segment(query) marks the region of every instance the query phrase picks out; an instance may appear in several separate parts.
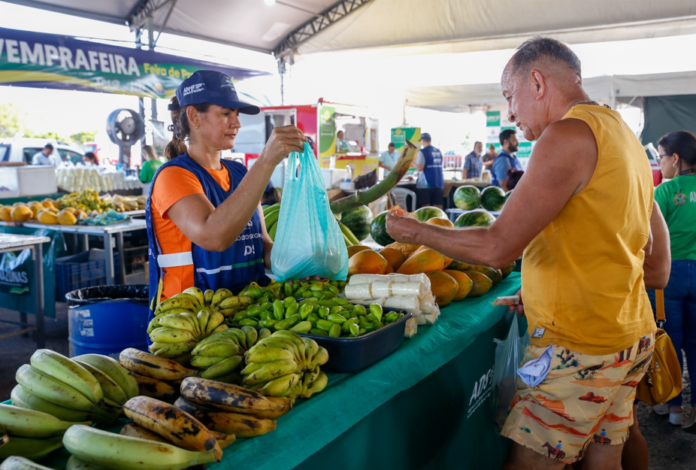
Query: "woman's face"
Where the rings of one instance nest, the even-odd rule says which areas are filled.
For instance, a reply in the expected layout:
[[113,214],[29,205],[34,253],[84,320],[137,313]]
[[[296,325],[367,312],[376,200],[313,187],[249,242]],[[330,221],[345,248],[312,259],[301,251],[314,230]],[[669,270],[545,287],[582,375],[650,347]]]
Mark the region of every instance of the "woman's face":
[[662,146],[658,146],[659,162],[660,167],[663,178],[670,179],[674,178],[678,172],[678,168],[675,168],[674,165],[677,161],[677,157],[673,154],[669,154]]
[[239,111],[230,109],[215,105],[211,105],[207,112],[203,113],[197,113],[198,124],[189,116],[189,121],[193,126],[198,125],[199,129],[192,129],[192,134],[198,134],[206,144],[220,150],[228,150],[233,148],[236,137],[241,126],[239,118]]

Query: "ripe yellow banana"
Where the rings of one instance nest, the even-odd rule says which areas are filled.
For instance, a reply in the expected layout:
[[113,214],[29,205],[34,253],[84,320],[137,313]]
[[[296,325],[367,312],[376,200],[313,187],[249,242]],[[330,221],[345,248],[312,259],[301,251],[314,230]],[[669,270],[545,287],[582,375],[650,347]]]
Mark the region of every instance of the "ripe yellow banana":
[[148,440],[153,441],[165,443],[171,443],[163,437],[158,434],[147,429],[133,422],[127,424],[121,429],[120,434],[122,435],[134,437]]
[[218,363],[227,358],[226,357],[216,356],[193,356],[191,359],[191,365],[200,369],[206,369],[213,366]]
[[213,298],[215,293],[216,292],[210,289],[208,289],[204,291],[205,308],[206,307],[210,307]]
[[17,456],[11,456],[4,461],[0,466],[0,470],[53,470],[48,467],[43,466],[36,463],[26,458]]
[[89,413],[85,411],[78,411],[60,406],[47,401],[32,394],[20,385],[16,385],[11,392],[11,398],[13,405],[19,407],[30,410],[35,410],[49,414],[63,421],[75,423],[80,422],[84,422],[89,420]]
[[215,438],[217,442],[221,449],[223,449],[227,447],[236,441],[236,434],[227,434],[214,431],[210,430],[211,433]]
[[234,315],[239,312],[239,308],[228,308],[226,309],[218,309],[217,311],[223,314],[226,318],[230,316]]
[[82,461],[114,470],[182,470],[191,466],[214,462],[218,460],[215,455],[215,450],[204,452],[191,452],[172,445],[116,434],[85,426],[78,426],[70,427],[63,438],[63,443],[68,451]]
[[306,398],[311,398],[312,395],[320,392],[324,390],[328,382],[328,377],[326,373],[320,372],[319,376],[315,379],[309,388],[305,390],[302,396]]
[[198,304],[199,309],[204,307],[205,306],[204,295],[202,290],[196,287],[190,287],[183,291],[183,293],[192,295],[196,300]]
[[98,369],[107,375],[124,390],[128,399],[138,395],[139,391],[137,381],[132,377],[127,369],[117,361],[108,356],[95,354],[87,354],[75,357],[73,359],[90,365]]
[[160,326],[168,328],[179,329],[189,331],[195,336],[197,334],[198,326],[197,321],[195,325],[194,325],[189,318],[181,314],[167,314],[157,317],[159,322]]
[[241,297],[235,296],[228,296],[218,304],[218,310],[230,309],[243,306]]
[[217,310],[222,301],[233,296],[233,294],[229,289],[221,288],[214,292],[211,303],[211,307],[213,310]]
[[174,406],[175,406],[189,414],[194,417],[200,421],[205,418],[208,413],[216,411],[214,408],[210,408],[187,400],[181,396],[174,402]]
[[246,337],[246,343],[247,349],[252,348],[255,344],[258,338],[258,334],[257,330],[253,327],[249,326],[244,326],[240,329],[245,333]]
[[293,356],[296,362],[300,363],[300,356],[295,344],[288,340],[286,341],[279,338],[272,337],[268,337],[259,341],[251,348],[247,350],[246,355],[254,354],[269,349],[282,349],[290,352]]
[[47,349],[39,349],[33,353],[30,360],[32,367],[62,382],[71,386],[77,390],[90,400],[95,405],[100,403],[103,398],[103,393],[100,385],[98,381],[92,374],[79,364],[60,354]]
[[289,374],[270,381],[266,383],[263,387],[259,389],[259,393],[270,396],[277,397],[284,397],[289,393],[291,388],[297,384],[297,382],[301,380],[302,376],[301,374]]
[[223,314],[219,312],[215,311],[209,317],[205,332],[206,336],[211,335],[214,330],[224,322],[225,318]]
[[[166,358],[172,360],[190,352],[196,345],[195,341],[186,341],[188,342],[175,343],[171,343],[166,346],[155,351],[154,355],[160,357]],[[173,361],[178,363],[180,361]]]
[[298,369],[297,363],[291,359],[285,359],[267,363],[261,368],[251,374],[244,377],[244,385],[252,385],[270,381],[285,375],[293,373]]
[[207,326],[210,315],[210,311],[206,309],[202,309],[198,312],[197,317],[198,321],[200,330],[203,335],[207,330]]
[[295,357],[293,353],[284,349],[276,348],[270,348],[246,353],[246,360],[247,364],[254,363],[268,363],[283,360],[289,360],[294,362]]
[[191,323],[195,328],[195,334],[197,338],[201,338],[202,332],[199,325],[197,317],[195,313],[188,311],[185,312],[183,312],[179,314],[189,319]]
[[152,342],[165,343],[174,343],[194,341],[196,339],[193,333],[189,331],[173,328],[160,327],[153,330],[150,334],[150,338]]
[[257,418],[246,414],[217,412],[212,412],[207,415],[206,425],[212,430],[223,433],[234,434],[238,437],[249,438],[263,435],[276,430],[277,424],[276,420]]
[[217,356],[228,357],[241,353],[239,346],[236,342],[226,338],[221,338],[215,342],[207,340],[198,344],[192,352],[194,356]]
[[305,355],[308,358],[312,358],[317,353],[319,349],[319,345],[313,339],[306,337],[302,337],[302,339],[306,346]]
[[257,411],[280,411],[284,409],[284,405],[269,400],[262,395],[239,386],[196,377],[188,377],[181,383],[181,394],[188,401],[205,406],[217,408],[224,411],[229,411],[246,414],[253,414]]
[[156,379],[173,381],[196,375],[197,371],[186,368],[174,361],[168,359],[155,356],[133,348],[127,348],[120,353],[119,359],[121,364],[129,370],[138,374]]
[[[0,433],[29,438],[46,438],[61,435],[71,426],[76,423],[63,421],[49,414],[42,412],[9,405],[0,404]],[[79,424],[91,425],[91,422],[87,421]]]
[[123,389],[112,379],[105,373],[93,366],[87,363],[76,360],[74,361],[79,364],[91,373],[98,381],[101,387],[104,397],[120,405],[126,402],[129,398]]
[[306,348],[305,344],[301,337],[297,334],[293,332],[285,330],[281,330],[274,333],[271,337],[279,338],[285,340],[289,340],[293,342],[297,349],[298,353],[299,362],[302,363],[306,360],[305,352]]
[[154,313],[156,315],[175,309],[181,309],[190,311],[194,312],[198,310],[196,305],[189,298],[181,297],[173,297],[160,303],[157,307]]
[[257,412],[253,415],[259,418],[272,419],[276,419],[285,414],[291,410],[293,406],[293,400],[283,397],[272,397],[268,396],[267,399],[278,404],[278,405],[283,407],[283,409],[279,411],[275,411]]
[[169,399],[173,397],[177,394],[177,390],[167,382],[146,376],[131,372],[133,376],[136,380],[139,386],[139,395],[156,398],[160,398]]
[[314,368],[323,365],[327,362],[329,358],[328,352],[324,347],[319,347],[319,349],[312,359],[311,357],[311,362],[307,367]]
[[48,455],[59,448],[63,447],[62,436],[57,436],[45,439],[11,437],[9,442],[0,448],[0,461],[4,460],[11,456],[18,456],[27,458],[31,460],[38,460]]
[[124,411],[127,417],[131,418],[137,424],[164,437],[179,447],[189,450],[202,452],[214,450],[219,462],[222,456],[222,451],[214,437],[202,423],[187,413],[174,406],[156,399],[141,396],[130,399],[124,406]]

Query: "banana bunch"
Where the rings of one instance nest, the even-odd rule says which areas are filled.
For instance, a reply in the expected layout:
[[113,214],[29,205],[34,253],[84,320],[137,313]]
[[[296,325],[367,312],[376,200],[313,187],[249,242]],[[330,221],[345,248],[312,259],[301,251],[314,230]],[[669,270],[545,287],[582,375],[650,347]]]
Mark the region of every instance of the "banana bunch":
[[308,398],[324,389],[328,381],[326,374],[320,371],[320,366],[326,363],[329,358],[327,350],[310,338],[302,337],[290,331],[280,330],[259,341],[245,353],[247,366],[242,370],[243,385],[264,395],[275,397],[285,397],[292,398],[303,397]]
[[[268,206],[262,206],[265,224],[269,237],[274,241],[277,230],[281,202]],[[360,245],[360,242],[350,229],[338,220],[338,221],[346,246]]]
[[[37,464],[30,460],[26,458],[18,456],[11,456],[4,460],[0,466],[0,470],[53,470],[48,467]],[[61,444],[62,446],[62,439]]]
[[254,327],[244,326],[240,329],[230,328],[212,335],[198,343],[192,352],[191,365],[201,370],[200,376],[207,379],[213,379],[221,382],[237,384],[241,384],[241,376],[237,373],[244,362],[244,353],[256,344],[257,339],[270,336],[270,330],[263,330],[259,333]]
[[154,355],[132,348],[127,348],[121,352],[119,358],[120,364],[128,370],[136,383],[139,391],[136,395],[143,395],[149,397],[170,399],[178,394],[178,386],[182,379],[196,375],[197,371],[186,368],[176,361]]
[[181,395],[188,402],[205,408],[209,408],[221,411],[253,416],[266,419],[276,419],[289,411],[292,407],[292,401],[284,398],[267,397],[257,392],[232,384],[228,384],[198,377],[188,377],[181,383]]
[[63,437],[63,445],[73,456],[68,464],[68,469],[86,468],[95,468],[88,465],[114,470],[182,470],[191,466],[220,461],[215,452],[220,448],[216,446],[206,451],[190,451],[170,444],[117,434],[82,425],[71,426]]
[[210,290],[202,291],[198,288],[192,287],[160,303],[155,310],[155,317],[151,320],[147,331],[152,342],[149,351],[156,355],[176,360],[183,363],[187,362],[191,351],[199,341],[215,333],[228,329],[224,322],[226,317],[234,314],[252,302],[252,298],[241,296],[235,296],[227,289],[221,288],[216,291]]
[[[39,411],[50,414],[63,421],[74,422],[95,421],[99,423],[109,424],[115,421],[122,413],[121,405],[138,391],[128,373],[107,356],[88,355],[72,360],[53,351],[42,349],[35,351],[31,358],[30,365],[21,365],[16,374],[17,386],[13,389],[11,396],[13,404],[21,408]],[[84,365],[92,366],[89,370]]]

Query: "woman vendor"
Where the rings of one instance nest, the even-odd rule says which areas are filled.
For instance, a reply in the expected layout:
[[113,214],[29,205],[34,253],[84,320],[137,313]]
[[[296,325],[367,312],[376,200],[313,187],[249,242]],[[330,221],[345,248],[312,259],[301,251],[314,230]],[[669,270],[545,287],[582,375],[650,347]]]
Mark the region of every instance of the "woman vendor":
[[[197,71],[179,86],[171,106],[174,138],[165,151],[168,161],[159,168],[153,179],[146,207],[146,215],[149,244],[149,285],[152,299],[159,291],[161,301],[194,286],[204,290],[224,287],[236,292],[251,282],[265,279],[264,266],[270,267],[270,255],[273,244],[267,233],[259,203],[274,169],[292,151],[303,151],[305,138],[300,130],[293,126],[275,128],[256,162],[249,171],[240,163],[221,159],[220,151],[232,149],[240,127],[239,114],[259,114],[259,108],[239,100],[235,87],[228,76],[214,71]],[[183,142],[188,138],[188,149]]]

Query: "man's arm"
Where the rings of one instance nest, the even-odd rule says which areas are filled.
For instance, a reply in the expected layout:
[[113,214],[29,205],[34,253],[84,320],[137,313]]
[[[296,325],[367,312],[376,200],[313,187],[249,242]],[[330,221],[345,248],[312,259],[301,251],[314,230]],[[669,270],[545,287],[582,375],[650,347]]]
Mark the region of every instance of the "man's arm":
[[668,228],[658,204],[654,200],[652,213],[650,221],[650,228],[652,237],[651,249],[646,251],[644,262],[644,281],[646,289],[661,289],[665,288],[669,280],[671,268],[671,261],[670,244]]
[[499,160],[497,158],[493,165],[492,170],[502,188],[506,193],[508,190],[507,184],[508,180],[507,171],[511,166],[507,160],[507,158]]
[[419,150],[416,161],[413,166],[418,171],[422,171],[425,167],[425,158],[422,152]]
[[[424,244],[447,256],[460,261],[497,267],[503,267],[518,258],[526,247],[560,212],[571,197],[583,188],[591,178],[597,163],[597,151],[596,142],[590,129],[582,120],[566,119],[552,124],[546,129],[536,145],[525,176],[520,181],[496,222],[490,228],[472,228],[455,230],[421,223],[411,218],[401,218],[390,213],[387,219],[387,231],[397,241],[416,244]],[[569,149],[567,152],[558,152],[559,148]]]

